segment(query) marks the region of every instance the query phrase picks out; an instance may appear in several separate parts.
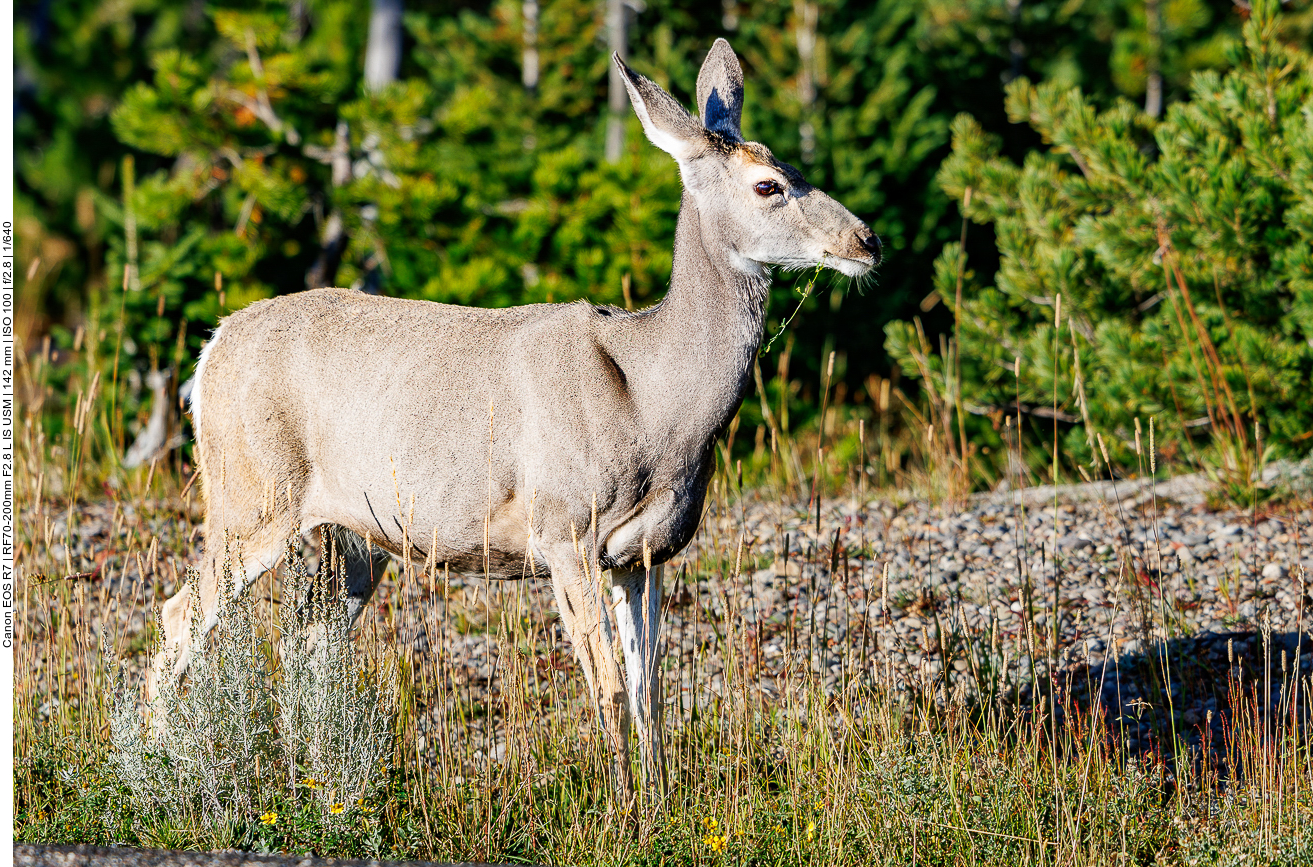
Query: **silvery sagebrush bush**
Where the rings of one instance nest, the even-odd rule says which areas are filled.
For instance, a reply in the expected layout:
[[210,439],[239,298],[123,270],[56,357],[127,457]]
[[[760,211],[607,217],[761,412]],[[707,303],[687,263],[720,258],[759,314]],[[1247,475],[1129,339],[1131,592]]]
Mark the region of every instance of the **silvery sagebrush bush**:
[[[391,754],[396,706],[396,658],[389,653],[373,676],[354,651],[350,637],[350,619],[343,583],[323,577],[333,571],[322,564],[331,557],[327,534],[323,534],[321,568],[313,577],[308,575],[303,562],[289,550],[286,560],[283,604],[280,609],[281,647],[281,674],[274,687],[283,760],[295,783],[311,779],[310,792],[328,809],[339,803],[348,808],[368,798],[371,789],[384,777]],[[306,600],[299,610],[285,602],[290,598]]]
[[309,791],[331,821],[345,821],[385,777],[391,756],[397,667],[391,655],[372,673],[352,645],[345,597],[324,567],[312,578],[290,544],[276,626],[281,634],[277,645],[258,631],[252,594],[234,592],[232,555],[226,559],[219,589],[218,620],[212,640],[203,641],[198,621],[192,624],[193,655],[184,684],[164,677],[149,721],[144,723],[133,691],[106,645],[105,657],[111,670],[111,765],[142,807],[160,810],[172,820],[200,826],[227,826],[266,807],[276,785],[285,785],[291,794]]

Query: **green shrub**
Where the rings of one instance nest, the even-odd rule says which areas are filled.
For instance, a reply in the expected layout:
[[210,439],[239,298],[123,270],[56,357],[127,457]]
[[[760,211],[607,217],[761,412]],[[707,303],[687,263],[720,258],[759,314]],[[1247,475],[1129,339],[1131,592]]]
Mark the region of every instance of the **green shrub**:
[[[934,286],[951,307],[959,298],[961,400],[968,412],[993,417],[997,431],[1006,414],[1043,416],[1044,437],[1051,443],[1053,423],[1065,431],[1060,451],[1087,465],[1098,458],[1095,435],[1101,432],[1116,456],[1129,461],[1139,419],[1156,418],[1159,453],[1200,457],[1244,479],[1267,442],[1285,453],[1305,449],[1313,432],[1313,404],[1307,400],[1313,352],[1313,55],[1283,42],[1276,2],[1259,2],[1245,26],[1243,42],[1231,48],[1231,71],[1195,73],[1189,101],[1172,105],[1159,121],[1123,100],[1100,112],[1082,90],[1018,79],[1007,88],[1011,119],[1029,123],[1050,146],[1048,152],[1031,151],[1020,166],[1001,155],[1000,144],[965,114],[953,123],[953,153],[940,170],[940,183],[976,223],[993,223],[1001,262],[992,285],[981,285],[961,257],[959,244],[947,245],[937,263]],[[937,393],[952,394],[952,349],[930,358],[912,325],[899,322],[887,327],[888,348],[909,375],[931,377]],[[984,441],[997,445],[1000,436],[979,425]],[[1211,443],[1195,441],[1211,430]]]

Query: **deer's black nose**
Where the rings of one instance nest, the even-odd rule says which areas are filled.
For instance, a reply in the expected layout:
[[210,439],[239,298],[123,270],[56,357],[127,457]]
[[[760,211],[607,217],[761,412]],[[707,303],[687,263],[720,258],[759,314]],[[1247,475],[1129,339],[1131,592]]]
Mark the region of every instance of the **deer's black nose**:
[[882,244],[878,236],[873,233],[868,233],[860,238],[860,243],[873,257],[878,265],[882,258]]

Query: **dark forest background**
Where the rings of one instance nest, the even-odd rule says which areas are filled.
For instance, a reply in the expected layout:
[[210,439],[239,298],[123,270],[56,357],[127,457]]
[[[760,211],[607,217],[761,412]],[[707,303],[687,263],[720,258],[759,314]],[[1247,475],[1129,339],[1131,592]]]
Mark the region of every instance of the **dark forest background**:
[[[697,70],[714,38],[727,37],[743,62],[747,86],[744,129],[868,222],[884,241],[887,257],[875,280],[859,287],[826,277],[762,364],[771,398],[797,428],[816,421],[829,353],[836,357],[835,401],[866,419],[905,404],[896,425],[941,427],[958,463],[977,462],[976,487],[997,479],[1010,413],[1045,432],[1025,461],[1040,479],[1058,451],[1070,465],[1096,463],[1099,432],[1118,463],[1130,464],[1134,425],[1155,417],[1162,455],[1224,467],[1241,453],[1299,454],[1313,444],[1313,109],[1309,54],[1310,4],[1213,0],[806,0],[744,3],[731,0],[505,0],[501,2],[48,0],[15,6],[20,338],[27,353],[114,344],[94,357],[70,353],[118,387],[124,445],[150,412],[149,371],[171,369],[176,389],[220,315],[256,299],[316,285],[352,285],[386,294],[487,306],[580,299],[639,307],[659,300],[667,284],[680,181],[673,161],[645,141],[629,107],[609,95],[608,56],[614,48],[690,106]],[[806,275],[780,275],[771,302],[769,333],[795,308]],[[745,423],[762,423],[758,402],[747,401]]]

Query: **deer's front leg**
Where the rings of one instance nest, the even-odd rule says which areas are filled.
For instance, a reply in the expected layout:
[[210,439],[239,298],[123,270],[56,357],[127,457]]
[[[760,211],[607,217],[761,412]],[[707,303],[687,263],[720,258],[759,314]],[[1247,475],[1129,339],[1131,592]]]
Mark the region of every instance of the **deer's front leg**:
[[636,723],[645,789],[649,795],[661,796],[666,790],[665,761],[662,717],[663,699],[660,676],[661,647],[660,629],[662,566],[612,573],[612,595],[619,637],[624,654],[630,709]]
[[613,755],[616,787],[623,804],[628,805],[633,801],[634,789],[629,749],[630,716],[623,674],[614,654],[606,612],[586,573],[571,552],[551,563],[551,574],[559,611],[588,684],[590,696],[594,702],[602,729]]

